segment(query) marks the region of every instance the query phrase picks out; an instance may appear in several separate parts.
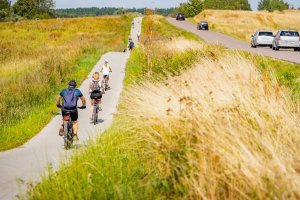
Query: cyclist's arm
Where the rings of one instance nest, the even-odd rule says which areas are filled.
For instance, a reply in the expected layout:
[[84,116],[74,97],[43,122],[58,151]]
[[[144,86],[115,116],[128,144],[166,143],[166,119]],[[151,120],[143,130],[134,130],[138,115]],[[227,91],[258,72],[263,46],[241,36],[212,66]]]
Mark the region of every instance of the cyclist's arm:
[[100,70],[101,74],[103,70],[103,66]]
[[82,107],[86,107],[86,100],[84,96],[81,96],[80,98],[82,102]]
[[110,66],[109,67],[109,71],[112,72],[112,70]]
[[91,94],[92,90],[92,82],[90,82],[89,87],[89,91]]

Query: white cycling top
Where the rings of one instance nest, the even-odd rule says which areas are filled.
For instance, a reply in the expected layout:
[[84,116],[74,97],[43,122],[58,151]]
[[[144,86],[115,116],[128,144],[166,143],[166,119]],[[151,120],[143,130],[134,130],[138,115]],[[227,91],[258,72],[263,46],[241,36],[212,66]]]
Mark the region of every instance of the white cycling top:
[[102,70],[102,74],[105,75],[109,75],[110,73],[110,67],[108,64],[107,66],[103,65]]

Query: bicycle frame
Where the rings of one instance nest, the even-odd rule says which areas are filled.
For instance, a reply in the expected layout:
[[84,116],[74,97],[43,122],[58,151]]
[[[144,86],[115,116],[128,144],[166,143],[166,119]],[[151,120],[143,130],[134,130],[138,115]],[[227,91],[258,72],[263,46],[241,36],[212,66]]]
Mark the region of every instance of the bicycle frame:
[[71,111],[67,111],[66,114],[68,115],[64,116],[63,117],[64,134],[64,143],[65,149],[71,149],[73,144],[73,123],[70,115]]
[[109,77],[110,76],[106,75],[105,74],[104,78],[105,92],[108,88],[108,85]]

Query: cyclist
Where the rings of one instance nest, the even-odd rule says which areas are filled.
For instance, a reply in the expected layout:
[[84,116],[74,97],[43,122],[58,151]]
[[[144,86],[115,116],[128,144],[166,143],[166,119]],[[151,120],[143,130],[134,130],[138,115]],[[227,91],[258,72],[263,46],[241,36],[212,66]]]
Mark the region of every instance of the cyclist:
[[140,39],[140,31],[139,33],[138,31],[137,36],[138,42]]
[[108,84],[109,80],[109,76],[112,71],[112,70],[108,62],[108,60],[106,60],[105,59],[104,64],[101,69],[100,72],[102,73],[103,77],[104,80],[106,85],[105,88],[105,89],[108,88],[108,89],[110,88]]
[[129,42],[128,49],[131,50],[134,48],[134,43],[130,37]]
[[93,111],[93,107],[95,102],[98,101],[99,105],[99,108],[100,112],[102,110],[101,105],[102,94],[104,94],[104,81],[102,80],[100,80],[100,76],[99,72],[94,72],[92,81],[90,83],[89,87],[91,103],[91,117],[90,119],[92,120]]
[[[61,108],[63,118],[65,115],[66,117],[66,111],[71,110],[75,112],[70,113],[70,116],[73,122],[73,139],[74,141],[78,141],[78,117],[77,102],[79,98],[80,98],[82,102],[82,107],[80,108],[85,109],[86,107],[86,100],[85,98],[79,89],[76,89],[76,81],[72,79],[69,83],[69,87],[68,88],[61,91],[60,95],[57,96],[56,103],[58,108]],[[64,131],[63,128],[63,124],[60,130],[58,135],[63,136]],[[61,106],[61,102],[62,100],[62,104]]]

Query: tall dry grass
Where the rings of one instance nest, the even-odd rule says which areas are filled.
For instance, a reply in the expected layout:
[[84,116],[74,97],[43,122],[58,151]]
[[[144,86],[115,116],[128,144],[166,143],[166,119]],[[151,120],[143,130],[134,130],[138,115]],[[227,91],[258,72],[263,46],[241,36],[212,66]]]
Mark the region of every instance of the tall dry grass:
[[51,173],[50,177],[45,177],[42,183],[37,185],[28,195],[32,199],[163,199],[297,199],[299,194],[299,148],[297,144],[299,140],[299,113],[285,96],[285,89],[278,85],[274,76],[262,75],[257,71],[257,66],[263,63],[265,74],[269,74],[266,69],[281,62],[262,59],[244,58],[235,52],[223,51],[220,47],[191,42],[181,38],[176,38],[178,32],[187,35],[186,39],[192,36],[169,25],[164,20],[160,20],[159,35],[173,37],[172,41],[155,42],[153,78],[147,78],[147,62],[142,44],[132,52],[126,68],[125,89],[120,100],[119,111],[112,126],[96,142],[90,144],[76,155],[71,164],[66,164],[57,172]]
[[272,13],[264,11],[239,11],[217,10],[205,10],[198,15],[194,17],[194,21],[207,20],[209,23],[210,27],[214,30],[233,36],[244,41],[251,41],[251,35],[255,33],[255,31],[260,30],[271,30],[275,33],[280,29],[291,29],[300,31],[300,11],[294,10],[288,10],[280,12],[278,11],[272,12]]
[[142,182],[150,187],[154,185],[151,181],[160,182],[156,195],[161,198],[165,197],[191,199],[285,199],[289,198],[296,199],[300,197],[300,157],[299,153],[300,131],[300,113],[293,108],[285,94],[284,88],[280,88],[275,79],[270,80],[260,75],[256,67],[250,62],[238,55],[227,55],[215,60],[204,59],[192,69],[185,72],[179,77],[171,78],[165,83],[146,83],[142,86],[130,88],[130,94],[125,101],[127,107],[125,115],[129,115],[135,119],[134,128],[136,134],[131,141],[143,144],[139,150],[147,157],[146,165],[151,169]]

